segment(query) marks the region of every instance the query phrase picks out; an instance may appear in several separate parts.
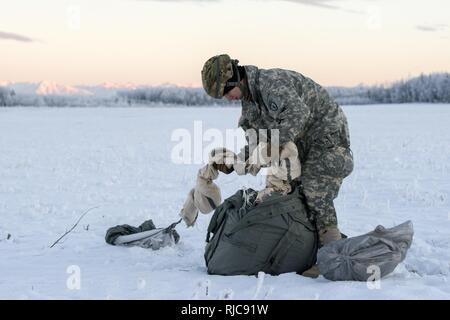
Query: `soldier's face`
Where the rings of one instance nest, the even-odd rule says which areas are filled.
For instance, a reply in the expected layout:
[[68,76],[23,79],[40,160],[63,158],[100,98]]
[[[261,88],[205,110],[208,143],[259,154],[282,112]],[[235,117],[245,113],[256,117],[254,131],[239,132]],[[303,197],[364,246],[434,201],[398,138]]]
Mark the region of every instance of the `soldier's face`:
[[239,87],[235,87],[223,96],[229,101],[236,100],[240,100],[242,97],[242,93]]

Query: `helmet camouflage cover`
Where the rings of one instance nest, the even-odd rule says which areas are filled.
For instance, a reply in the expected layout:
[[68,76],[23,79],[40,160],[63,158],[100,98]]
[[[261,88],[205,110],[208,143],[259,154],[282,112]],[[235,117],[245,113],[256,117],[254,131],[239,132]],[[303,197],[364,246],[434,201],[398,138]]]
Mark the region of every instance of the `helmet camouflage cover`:
[[201,73],[202,77],[202,83],[205,90],[207,94],[214,98],[219,99],[223,97],[224,93],[224,89],[227,84],[227,81],[233,77],[233,63],[237,64],[237,60],[232,60],[229,55],[225,54],[221,54],[212,57],[206,61],[204,65]]

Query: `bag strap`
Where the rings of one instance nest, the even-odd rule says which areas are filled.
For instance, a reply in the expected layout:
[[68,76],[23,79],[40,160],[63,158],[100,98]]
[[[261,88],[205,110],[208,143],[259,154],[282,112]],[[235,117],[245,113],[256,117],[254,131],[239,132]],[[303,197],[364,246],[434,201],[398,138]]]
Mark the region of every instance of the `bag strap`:
[[[277,273],[278,271],[274,269],[282,263],[290,249],[290,248],[297,238],[297,233],[293,232],[294,224],[293,222],[288,230],[273,250],[265,265],[264,266],[263,271],[267,273]],[[314,232],[314,254],[311,255],[310,260],[307,267],[311,267],[316,261],[316,254],[318,247],[318,239],[317,232]]]
[[293,242],[295,242],[297,238],[297,234],[294,233],[293,230],[295,226],[295,223],[292,223],[289,228],[273,250],[271,254],[265,264],[263,268],[264,272],[269,273],[277,266],[281,263],[287,254]]

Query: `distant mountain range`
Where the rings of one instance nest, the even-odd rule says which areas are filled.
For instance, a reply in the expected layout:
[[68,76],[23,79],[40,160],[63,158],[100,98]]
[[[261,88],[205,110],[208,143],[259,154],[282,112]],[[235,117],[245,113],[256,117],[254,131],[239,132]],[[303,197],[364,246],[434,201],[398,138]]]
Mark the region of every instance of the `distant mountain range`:
[[0,87],[11,89],[17,94],[25,94],[27,95],[34,94],[42,96],[44,95],[67,96],[91,96],[108,97],[115,96],[118,90],[133,90],[140,87],[131,83],[119,84],[111,82],[106,82],[99,85],[75,85],[77,86],[64,85],[51,81],[45,80],[37,83],[27,82],[18,82],[0,81]]
[[[238,104],[229,102],[224,99],[220,100],[209,97],[202,88],[183,87],[167,84],[156,86],[141,86],[128,83],[124,84],[108,83],[90,86],[83,85],[77,86],[62,85],[49,81],[44,81],[37,83],[14,83],[0,80],[0,106],[98,106],[153,105],[202,106]],[[409,103],[413,102],[434,103],[450,103],[450,73],[433,73],[395,82],[389,85],[368,86],[362,85],[354,87],[326,87],[329,94],[340,104]]]

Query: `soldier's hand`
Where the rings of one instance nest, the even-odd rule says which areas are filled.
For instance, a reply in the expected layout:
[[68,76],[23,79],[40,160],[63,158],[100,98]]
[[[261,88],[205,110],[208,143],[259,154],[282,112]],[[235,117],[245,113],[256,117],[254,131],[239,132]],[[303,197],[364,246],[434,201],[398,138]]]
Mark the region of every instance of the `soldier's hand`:
[[226,174],[229,174],[233,172],[234,170],[233,166],[228,167],[226,164],[222,164],[214,163],[212,164],[214,168]]

